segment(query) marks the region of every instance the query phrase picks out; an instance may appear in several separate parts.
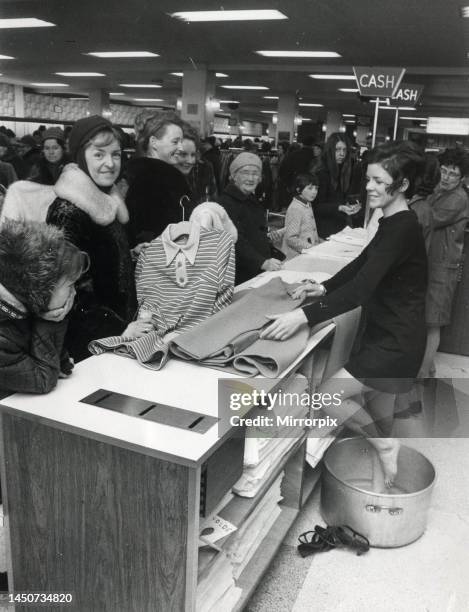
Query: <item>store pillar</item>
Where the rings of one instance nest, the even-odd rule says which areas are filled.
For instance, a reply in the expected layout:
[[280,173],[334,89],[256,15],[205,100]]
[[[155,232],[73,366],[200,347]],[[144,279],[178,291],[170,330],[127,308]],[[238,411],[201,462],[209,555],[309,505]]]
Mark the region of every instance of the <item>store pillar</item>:
[[340,132],[343,124],[342,121],[342,114],[337,111],[327,111],[326,128],[326,132],[325,137],[327,141],[329,136],[333,133]]
[[291,143],[293,141],[295,133],[295,121],[297,106],[296,96],[293,94],[281,94],[278,103],[278,114],[276,136],[276,143],[279,140],[285,140]]
[[215,74],[204,68],[196,70],[184,70],[183,83],[181,118],[191,124],[199,133],[203,137],[207,136],[213,133],[215,111],[218,110],[219,106],[215,98]]
[[91,90],[89,93],[89,111],[90,115],[99,115],[108,118],[112,117],[111,116],[109,97],[109,92],[105,90],[101,89]]

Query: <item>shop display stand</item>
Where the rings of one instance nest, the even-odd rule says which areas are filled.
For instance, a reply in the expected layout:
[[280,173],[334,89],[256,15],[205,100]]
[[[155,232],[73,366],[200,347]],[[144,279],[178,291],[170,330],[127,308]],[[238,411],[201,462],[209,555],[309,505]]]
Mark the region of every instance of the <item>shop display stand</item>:
[[[102,389],[215,417],[218,413],[217,387],[219,378],[240,377],[174,360],[158,372],[143,368],[133,361],[109,353],[80,362],[69,380],[60,382],[52,393],[42,396],[16,394],[3,399],[0,408],[0,463],[5,519],[9,545],[9,584],[12,591],[73,593],[73,602],[62,609],[71,611],[171,611],[192,612],[196,610],[201,490],[201,477],[211,457],[223,462],[224,449],[230,448],[230,431],[220,439],[216,426],[203,433],[176,428],[83,403],[82,399]],[[247,518],[278,475],[285,470],[282,486],[282,513],[237,582],[244,591],[236,609],[242,609],[297,515],[308,486],[304,481],[305,433],[279,462],[265,487],[252,499],[235,498],[225,509],[226,517],[239,526]],[[332,324],[313,335],[305,352],[284,374],[287,378],[334,329]],[[217,481],[213,485],[220,500],[234,482]],[[42,610],[58,610],[57,605],[46,606]]]

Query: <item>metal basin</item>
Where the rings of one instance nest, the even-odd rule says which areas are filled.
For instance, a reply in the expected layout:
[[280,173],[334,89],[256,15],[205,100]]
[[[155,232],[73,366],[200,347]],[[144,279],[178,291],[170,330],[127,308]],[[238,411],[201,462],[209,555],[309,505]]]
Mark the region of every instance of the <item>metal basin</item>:
[[384,491],[374,491],[373,471],[378,464],[377,454],[371,444],[364,438],[351,438],[337,441],[325,454],[322,478],[321,507],[321,514],[328,525],[348,525],[368,538],[373,547],[398,547],[411,543],[422,535],[425,530],[432,491],[436,476],[434,467],[426,457],[417,451],[406,446],[401,446],[398,459],[398,473],[393,487]]

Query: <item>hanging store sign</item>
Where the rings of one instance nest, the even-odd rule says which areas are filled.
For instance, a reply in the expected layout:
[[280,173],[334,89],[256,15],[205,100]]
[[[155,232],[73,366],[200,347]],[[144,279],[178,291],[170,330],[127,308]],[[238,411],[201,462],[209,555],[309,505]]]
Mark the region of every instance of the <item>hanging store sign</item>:
[[354,72],[359,90],[361,96],[377,98],[378,97],[389,97],[393,98],[396,95],[405,72],[405,68],[392,68],[388,67],[384,68],[372,67],[353,67]]
[[399,87],[396,93],[393,97],[393,102],[404,103],[415,105],[418,103],[423,92],[423,85],[412,84],[406,83],[402,83]]

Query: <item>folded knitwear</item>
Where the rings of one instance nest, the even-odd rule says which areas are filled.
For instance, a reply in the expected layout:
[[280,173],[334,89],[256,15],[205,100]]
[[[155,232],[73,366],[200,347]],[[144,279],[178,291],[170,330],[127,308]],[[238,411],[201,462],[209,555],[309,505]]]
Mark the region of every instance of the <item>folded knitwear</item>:
[[288,293],[289,287],[280,278],[273,278],[270,282],[257,289],[245,293],[222,311],[215,314],[195,328],[181,334],[170,343],[170,351],[179,358],[196,361],[203,365],[221,367],[232,365],[236,371],[249,375],[261,374],[266,377],[277,377],[301,352],[305,346],[310,333],[309,327],[305,324],[289,339],[281,342],[259,338],[259,332],[269,323],[265,314],[289,312],[300,306],[299,301],[292,299]]

